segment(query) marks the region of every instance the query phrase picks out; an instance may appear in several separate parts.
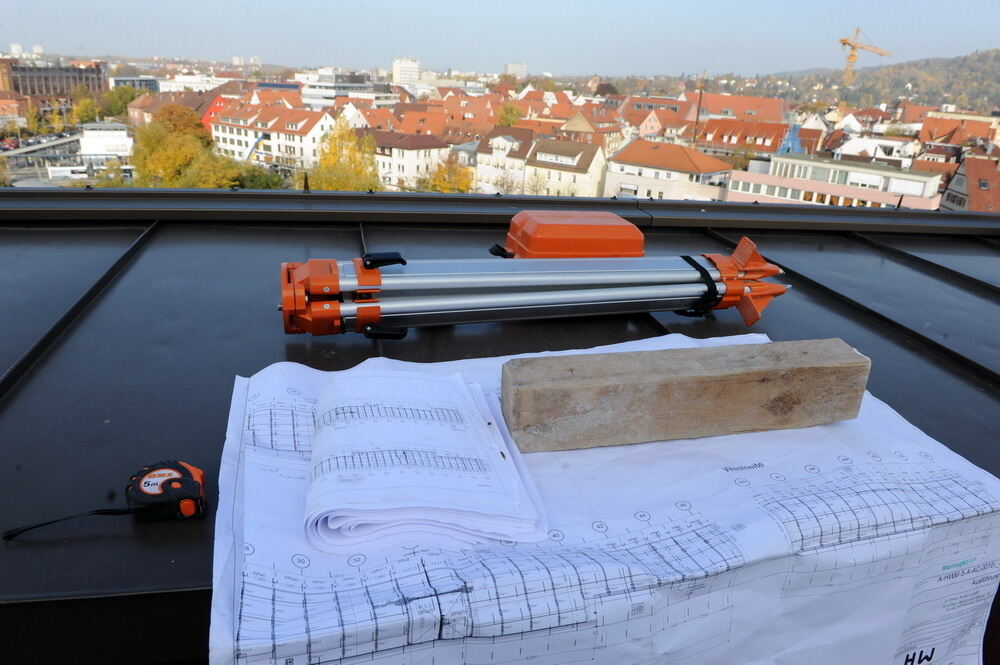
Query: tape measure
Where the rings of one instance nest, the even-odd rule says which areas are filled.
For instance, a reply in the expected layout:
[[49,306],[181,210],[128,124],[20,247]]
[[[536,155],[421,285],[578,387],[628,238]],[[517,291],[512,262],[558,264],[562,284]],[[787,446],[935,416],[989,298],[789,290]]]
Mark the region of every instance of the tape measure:
[[130,514],[143,521],[157,521],[198,518],[205,516],[204,471],[183,461],[167,460],[144,466],[131,476],[125,490],[127,508],[93,510],[16,528],[3,532],[2,540],[9,540],[27,531],[58,522],[93,515],[123,515]]

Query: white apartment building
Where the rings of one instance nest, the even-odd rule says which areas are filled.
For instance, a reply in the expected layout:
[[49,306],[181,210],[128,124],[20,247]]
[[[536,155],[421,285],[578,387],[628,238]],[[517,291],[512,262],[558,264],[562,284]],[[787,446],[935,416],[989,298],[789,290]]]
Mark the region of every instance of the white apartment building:
[[233,102],[222,109],[212,121],[212,139],[219,154],[260,165],[274,165],[297,169],[310,169],[316,164],[323,146],[323,138],[333,127],[335,120],[328,112],[297,109],[290,109],[281,104],[263,106]]
[[527,78],[527,69],[525,63],[507,63],[504,69],[504,73],[507,75],[513,76],[519,80]]
[[524,193],[533,195],[597,197],[602,196],[606,162],[602,148],[597,144],[551,139],[537,139],[525,163]]
[[376,146],[376,163],[380,180],[387,189],[404,191],[416,189],[417,181],[430,175],[442,160],[446,159],[450,151],[450,146],[432,135],[401,134],[396,132],[360,129],[356,130],[360,134],[368,133],[374,138]]
[[397,58],[393,61],[392,70],[392,82],[399,85],[411,85],[420,81],[420,61],[409,58]]
[[202,92],[210,90],[228,82],[238,79],[220,77],[209,74],[179,74],[172,78],[162,79],[158,82],[160,92],[182,92],[186,90],[197,92]]
[[476,180],[475,191],[479,193],[492,194],[524,194],[524,182],[526,158],[530,152],[535,136],[533,130],[511,127],[496,127],[480,140],[476,153]]
[[931,172],[897,168],[865,162],[826,159],[790,154],[772,156],[768,173],[735,171],[731,173],[726,199],[732,201],[770,203],[796,203],[853,207],[900,207],[928,210],[936,210],[941,199],[939,192],[941,174]]
[[727,162],[701,153],[689,147],[661,142],[636,139],[613,156],[608,162],[603,195],[608,197],[711,201],[724,199],[726,193],[725,186],[732,168]]

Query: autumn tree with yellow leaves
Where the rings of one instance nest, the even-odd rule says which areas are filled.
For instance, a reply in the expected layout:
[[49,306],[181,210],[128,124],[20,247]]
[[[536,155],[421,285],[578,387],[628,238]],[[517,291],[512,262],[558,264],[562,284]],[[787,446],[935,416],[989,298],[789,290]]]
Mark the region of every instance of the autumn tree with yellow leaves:
[[135,184],[142,187],[221,189],[233,187],[250,187],[264,189],[281,188],[283,182],[280,177],[258,166],[240,163],[212,152],[210,136],[195,112],[185,107],[167,104],[155,115],[152,122],[136,131],[132,160],[135,170]]
[[337,118],[332,129],[324,138],[317,165],[309,173],[309,184],[312,189],[338,191],[376,191],[382,189],[375,159],[375,141],[371,134],[358,134],[348,124],[345,118],[342,116]]
[[440,162],[431,174],[427,177],[418,181],[418,189],[435,192],[446,193],[467,193],[472,190],[473,184],[471,169],[463,165],[454,153],[449,153],[448,157]]

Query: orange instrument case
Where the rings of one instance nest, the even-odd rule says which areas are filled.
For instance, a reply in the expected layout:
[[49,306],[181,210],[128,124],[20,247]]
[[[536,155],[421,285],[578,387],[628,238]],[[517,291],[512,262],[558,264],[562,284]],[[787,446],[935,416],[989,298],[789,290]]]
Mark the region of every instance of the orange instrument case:
[[540,211],[524,210],[512,218],[506,240],[506,249],[516,258],[577,258],[600,257],[644,257],[644,237],[641,231],[630,222],[613,213],[588,211]]

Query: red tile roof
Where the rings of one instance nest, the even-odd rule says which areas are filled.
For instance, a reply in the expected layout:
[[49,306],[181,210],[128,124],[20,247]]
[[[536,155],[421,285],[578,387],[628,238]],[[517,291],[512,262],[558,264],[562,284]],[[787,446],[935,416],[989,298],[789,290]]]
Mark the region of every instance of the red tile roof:
[[965,173],[968,198],[968,210],[978,212],[1000,212],[1000,163],[996,160],[973,158],[965,160],[962,164]]
[[809,129],[799,128],[799,140],[807,154],[813,154],[819,150],[822,137],[823,131],[819,129]]
[[900,111],[899,121],[903,123],[914,123],[921,122],[925,117],[928,112],[939,110],[935,107],[929,106],[923,106],[910,103],[907,101],[902,101],[899,107]]
[[991,131],[989,123],[983,121],[947,118],[936,118],[928,117],[923,119],[923,125],[917,138],[923,143],[931,142],[953,145],[961,145],[976,138],[981,138],[989,141]]
[[430,111],[410,111],[405,113],[398,123],[396,131],[405,134],[443,136],[449,119],[445,113]]
[[399,124],[399,120],[387,109],[383,108],[361,108],[359,111],[370,128],[381,130],[395,130]]
[[687,173],[702,174],[733,170],[731,165],[719,159],[706,155],[686,146],[635,139],[611,157],[611,161]]
[[[760,97],[740,95],[730,95],[711,93],[703,93],[701,100],[702,113],[730,118],[760,122],[782,123],[784,119],[784,102],[776,98]],[[693,119],[698,103],[697,92],[685,93],[685,98],[692,103],[689,109],[689,119]]]
[[768,153],[775,153],[781,145],[788,130],[788,125],[783,123],[750,122],[725,118],[723,119],[708,119],[699,130],[699,143],[721,149],[730,150],[737,148],[745,148],[755,152]]

